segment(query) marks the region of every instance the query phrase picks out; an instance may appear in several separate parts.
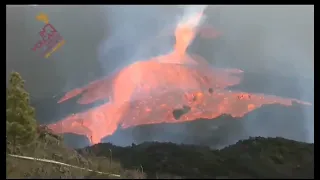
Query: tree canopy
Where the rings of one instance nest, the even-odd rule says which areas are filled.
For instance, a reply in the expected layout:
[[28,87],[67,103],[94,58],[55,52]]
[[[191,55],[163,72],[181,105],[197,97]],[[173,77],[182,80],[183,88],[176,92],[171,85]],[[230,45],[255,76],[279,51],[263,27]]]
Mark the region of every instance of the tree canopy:
[[20,75],[20,74],[16,72],[12,72],[10,77],[9,84],[6,89],[6,130],[7,142],[10,142],[16,145],[18,144],[25,145],[31,142],[35,138],[36,134],[36,125],[35,112],[34,108],[30,106],[29,95],[24,88],[24,81]]

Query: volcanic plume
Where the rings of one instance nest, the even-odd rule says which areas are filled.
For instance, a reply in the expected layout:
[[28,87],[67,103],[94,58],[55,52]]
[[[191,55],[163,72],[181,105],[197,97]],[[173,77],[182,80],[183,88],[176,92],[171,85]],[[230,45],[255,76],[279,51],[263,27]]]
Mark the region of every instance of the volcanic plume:
[[115,132],[118,127],[125,128],[146,124],[169,123],[177,123],[196,120],[197,119],[212,119],[224,114],[229,114],[234,117],[240,117],[251,111],[255,110],[265,104],[281,104],[289,107],[293,102],[307,104],[298,100],[260,94],[251,94],[244,92],[239,92],[228,90],[226,88],[240,83],[242,76],[242,71],[238,69],[228,69],[214,68],[209,65],[204,58],[197,55],[190,55],[186,53],[187,48],[194,38],[202,15],[201,12],[187,21],[178,25],[175,32],[176,42],[173,52],[147,60],[134,63],[124,68],[118,72],[102,79],[93,82],[85,87],[76,89],[69,92],[59,101],[59,103],[81,94],[82,96],[77,103],[84,104],[92,103],[98,100],[109,99],[109,102],[102,105],[83,112],[71,115],[60,121],[49,126],[55,133],[73,133],[87,136],[93,144],[100,142],[103,137],[111,135]]

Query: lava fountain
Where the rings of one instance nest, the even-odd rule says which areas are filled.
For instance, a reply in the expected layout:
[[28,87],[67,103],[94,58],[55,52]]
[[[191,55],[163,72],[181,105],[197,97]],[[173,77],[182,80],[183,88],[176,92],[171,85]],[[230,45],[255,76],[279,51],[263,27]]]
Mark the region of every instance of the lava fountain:
[[146,124],[169,123],[178,123],[200,119],[212,119],[224,114],[229,114],[234,117],[240,117],[260,107],[265,104],[281,104],[287,106],[291,106],[293,102],[309,105],[311,104],[296,100],[261,94],[252,94],[227,90],[226,88],[233,85],[239,84],[242,78],[242,71],[238,69],[228,69],[214,68],[209,65],[204,58],[196,55],[190,55],[186,53],[186,49],[195,36],[196,30],[202,15],[202,12],[184,23],[178,25],[175,32],[176,42],[173,52],[147,60],[134,63],[126,67],[114,74],[91,83],[85,87],[76,89],[69,92],[58,101],[60,103],[78,95],[83,94],[77,103],[84,104],[92,103],[98,100],[109,99],[109,102],[102,105],[83,112],[71,115],[56,123],[48,125],[50,129],[57,133],[73,133],[86,136],[94,144],[99,143],[102,138],[113,134],[119,128],[126,128]]

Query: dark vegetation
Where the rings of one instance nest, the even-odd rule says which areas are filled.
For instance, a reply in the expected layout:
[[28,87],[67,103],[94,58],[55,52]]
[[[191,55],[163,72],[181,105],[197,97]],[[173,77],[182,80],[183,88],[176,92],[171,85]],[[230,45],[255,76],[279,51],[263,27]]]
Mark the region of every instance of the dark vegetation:
[[164,174],[168,177],[191,178],[216,178],[220,177],[227,178],[313,178],[314,170],[314,145],[281,138],[267,138],[257,137],[242,141],[221,150],[213,150],[204,146],[180,145],[169,143],[159,143],[155,142],[149,143],[143,143],[139,145],[133,145],[130,147],[117,147],[107,143],[99,144],[78,151],[81,152],[91,152],[96,155],[101,156],[108,156],[112,152],[113,158],[119,160],[125,168],[135,168],[140,167],[147,173],[149,178],[162,178]]
[[7,158],[6,162],[7,178],[119,178],[108,174],[100,174],[67,166],[31,160],[27,160],[10,156],[12,154],[53,160],[96,171],[120,175],[120,178],[145,178],[146,176],[150,178],[314,178],[314,145],[281,138],[263,138],[259,137],[237,142],[237,143],[221,150],[213,150],[208,147],[191,145],[179,145],[171,143],[165,143],[149,142],[138,145],[133,144],[129,147],[118,147],[108,143],[100,144],[77,150],[65,147],[62,142],[62,137],[54,134],[44,126],[37,125],[34,114],[34,110],[29,104],[29,98],[28,94],[23,87],[23,81],[18,73],[12,73],[9,86],[7,88],[6,110],[7,148],[6,152]]

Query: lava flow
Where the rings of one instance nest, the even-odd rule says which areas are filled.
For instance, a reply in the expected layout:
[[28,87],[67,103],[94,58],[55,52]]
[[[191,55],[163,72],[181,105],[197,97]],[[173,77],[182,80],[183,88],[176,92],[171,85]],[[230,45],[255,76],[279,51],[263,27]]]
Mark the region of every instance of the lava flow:
[[288,99],[279,97],[260,94],[251,94],[243,92],[234,92],[226,89],[226,87],[239,84],[241,80],[243,71],[236,69],[224,69],[214,68],[209,65],[204,58],[194,55],[189,55],[185,52],[188,46],[192,41],[195,35],[195,30],[201,18],[201,13],[183,24],[179,24],[175,32],[176,40],[174,51],[168,54],[132,64],[111,76],[96,81],[83,88],[79,88],[67,93],[59,102],[65,101],[77,95],[82,94],[82,96],[77,103],[84,104],[92,103],[98,100],[105,99],[109,99],[109,102],[102,105],[83,112],[71,115],[56,123],[48,125],[50,129],[57,133],[73,133],[87,136],[93,144],[99,143],[103,137],[111,135],[115,132],[118,127],[125,128],[146,124],[169,123],[178,123],[200,119],[212,119],[224,114],[229,114],[234,117],[240,117],[260,107],[265,104],[281,104],[287,106],[292,105],[292,102],[307,104],[294,99]]

